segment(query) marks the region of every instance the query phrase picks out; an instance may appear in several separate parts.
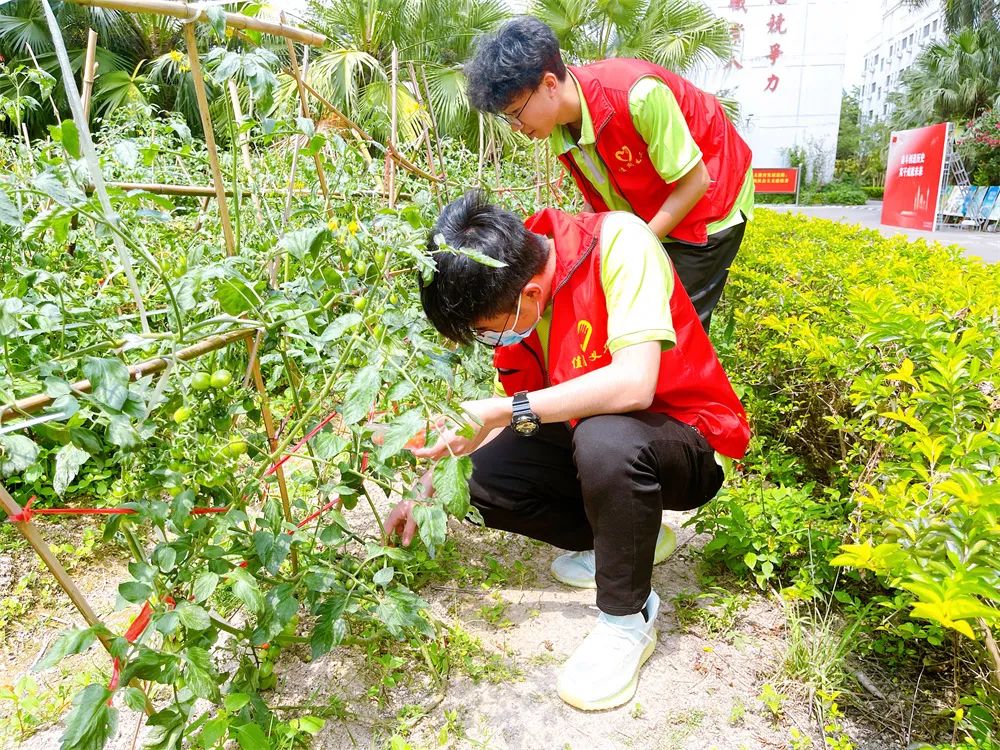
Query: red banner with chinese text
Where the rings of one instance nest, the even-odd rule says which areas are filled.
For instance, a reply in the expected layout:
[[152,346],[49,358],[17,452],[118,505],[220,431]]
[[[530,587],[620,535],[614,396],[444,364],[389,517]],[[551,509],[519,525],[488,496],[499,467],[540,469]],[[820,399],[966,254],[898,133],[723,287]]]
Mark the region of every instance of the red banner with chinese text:
[[796,193],[798,188],[798,180],[799,170],[795,168],[753,168],[754,189],[756,193],[770,193],[775,194]]
[[942,123],[935,125],[891,133],[881,220],[882,224],[928,231],[934,231],[940,193],[943,167],[950,125]]

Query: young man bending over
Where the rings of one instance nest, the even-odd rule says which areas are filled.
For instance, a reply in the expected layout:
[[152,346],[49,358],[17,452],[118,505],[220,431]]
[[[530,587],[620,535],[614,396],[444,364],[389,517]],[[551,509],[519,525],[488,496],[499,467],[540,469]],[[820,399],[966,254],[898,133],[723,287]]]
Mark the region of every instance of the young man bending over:
[[[747,419],[691,303],[659,241],[640,218],[625,212],[573,215],[546,208],[524,222],[472,192],[445,207],[428,241],[438,267],[432,281],[421,288],[423,308],[435,328],[450,340],[465,343],[475,339],[491,347],[504,396],[463,403],[474,436],[444,429],[434,445],[413,453],[436,460],[451,454],[471,454],[474,469],[470,482],[471,500],[488,526],[525,535],[570,551],[552,562],[553,574],[566,584],[595,587],[599,613],[595,627],[563,667],[557,684],[560,697],[584,711],[608,708],[627,702],[635,693],[640,667],[654,650],[660,599],[651,588],[652,566],[673,546],[661,523],[663,510],[685,511],[703,505],[715,495],[724,480],[720,456],[742,457],[750,436]],[[403,501],[389,514],[385,530],[399,532],[408,545],[416,530],[411,501]],[[503,267],[490,267],[461,254],[437,252],[437,234],[452,248],[470,248],[503,262]]]

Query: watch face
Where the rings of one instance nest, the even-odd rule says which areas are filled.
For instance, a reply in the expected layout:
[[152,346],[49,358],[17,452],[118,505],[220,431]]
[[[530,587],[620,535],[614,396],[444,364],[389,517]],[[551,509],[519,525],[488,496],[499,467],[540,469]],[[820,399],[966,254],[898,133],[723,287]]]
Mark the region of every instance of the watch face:
[[532,419],[522,419],[515,423],[514,428],[516,431],[522,435],[529,436],[533,435],[538,431],[538,426]]

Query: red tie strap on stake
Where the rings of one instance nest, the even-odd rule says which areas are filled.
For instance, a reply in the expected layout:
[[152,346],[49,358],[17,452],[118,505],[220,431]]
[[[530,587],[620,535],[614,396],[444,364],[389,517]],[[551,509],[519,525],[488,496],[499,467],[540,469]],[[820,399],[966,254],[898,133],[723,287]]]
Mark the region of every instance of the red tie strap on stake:
[[[15,522],[29,523],[35,516],[42,515],[131,515],[136,513],[135,509],[123,508],[55,508],[33,509],[32,504],[37,497],[32,495],[28,502],[20,512],[9,517],[8,521]],[[203,515],[229,512],[230,507],[210,507],[194,508],[190,511],[192,515]]]
[[[143,605],[139,613],[124,634],[124,638],[130,643],[134,643],[144,632],[151,621],[152,607],[148,599]],[[113,693],[117,688],[120,681],[121,663],[119,657],[114,657],[113,662],[112,676],[107,688]],[[169,595],[164,597],[164,602],[171,610],[175,605],[175,600]],[[112,704],[113,699],[109,698],[108,705]]]
[[[340,505],[341,500],[338,496],[318,510],[308,516],[297,524],[297,528],[301,528],[303,527],[313,520],[334,507]],[[294,533],[290,531],[287,533]]]
[[275,472],[296,453],[305,445],[328,424],[335,418],[338,412],[334,410],[322,420],[301,440],[296,445],[278,461],[271,465],[263,476],[269,476]]

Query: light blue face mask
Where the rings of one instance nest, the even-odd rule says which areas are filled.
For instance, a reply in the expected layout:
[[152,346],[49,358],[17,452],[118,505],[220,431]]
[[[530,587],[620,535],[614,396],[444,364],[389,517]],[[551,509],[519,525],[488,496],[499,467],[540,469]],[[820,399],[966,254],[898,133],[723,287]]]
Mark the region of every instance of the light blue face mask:
[[[527,330],[520,332],[510,328],[500,332],[486,330],[475,331],[473,335],[476,340],[491,347],[510,346],[519,343],[528,337],[535,329],[540,321],[540,311],[536,301],[536,320]],[[522,296],[518,297],[518,303],[514,318],[515,324],[520,314]]]

